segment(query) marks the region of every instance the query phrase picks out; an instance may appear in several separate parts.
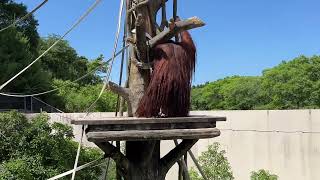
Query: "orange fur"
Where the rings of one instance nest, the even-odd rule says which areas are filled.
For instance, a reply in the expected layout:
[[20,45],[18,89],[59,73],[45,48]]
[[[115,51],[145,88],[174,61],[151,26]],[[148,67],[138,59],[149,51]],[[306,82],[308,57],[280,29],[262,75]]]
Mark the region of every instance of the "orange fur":
[[147,88],[145,93],[139,104],[136,114],[139,117],[156,117],[162,114],[168,117],[179,117],[188,116],[190,107],[191,81],[195,66],[196,56],[196,48],[190,35],[186,30],[180,33],[181,37],[181,41],[176,43],[172,41],[158,45],[152,50],[154,66],[154,70],[151,76],[150,84]]

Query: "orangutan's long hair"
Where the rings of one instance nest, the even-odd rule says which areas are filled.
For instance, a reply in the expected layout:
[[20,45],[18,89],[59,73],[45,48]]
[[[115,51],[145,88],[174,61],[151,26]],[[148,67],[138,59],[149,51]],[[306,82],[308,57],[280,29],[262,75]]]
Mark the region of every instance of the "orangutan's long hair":
[[167,117],[183,117],[189,115],[190,102],[191,82],[194,71],[196,58],[196,48],[190,35],[187,31],[180,32],[181,42],[172,42],[172,41],[158,45],[152,50],[154,66],[154,70],[151,76],[150,84],[147,88],[145,93],[140,102],[136,114],[139,117],[156,117],[161,114]]

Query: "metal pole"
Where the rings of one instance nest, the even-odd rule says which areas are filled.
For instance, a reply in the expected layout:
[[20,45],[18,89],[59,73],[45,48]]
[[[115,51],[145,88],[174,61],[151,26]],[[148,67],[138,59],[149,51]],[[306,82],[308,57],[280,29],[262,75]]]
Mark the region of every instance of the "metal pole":
[[[190,180],[190,178],[188,172],[187,166],[183,158],[182,157],[179,161],[181,162],[184,174],[183,172],[183,174],[184,180]],[[175,145],[178,146],[178,141],[176,140],[174,140]]]
[[30,109],[31,113],[33,113],[33,97],[31,95],[30,100],[30,106],[31,104]]
[[24,112],[28,111],[27,110],[27,100],[25,96],[24,98]]
[[192,151],[190,149],[188,152],[189,154],[196,166],[203,178],[203,179],[208,180],[208,178],[207,178],[202,170],[201,166],[200,165],[194,155]]

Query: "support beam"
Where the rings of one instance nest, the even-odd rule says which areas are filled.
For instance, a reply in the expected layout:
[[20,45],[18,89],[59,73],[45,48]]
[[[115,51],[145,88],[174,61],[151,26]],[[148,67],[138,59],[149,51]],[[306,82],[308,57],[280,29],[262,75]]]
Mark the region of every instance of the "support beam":
[[184,139],[181,143],[172,150],[161,159],[160,161],[162,165],[162,167],[161,171],[164,172],[168,172],[169,169],[193,146],[198,140],[199,139],[190,139],[188,140]]
[[[184,180],[190,180],[190,177],[188,173],[188,168],[186,162],[182,157],[178,162],[179,166],[179,171],[183,170],[183,173],[182,174],[184,178]],[[178,146],[178,141],[176,140],[174,140],[175,146]],[[183,169],[180,169],[181,168]],[[180,174],[179,175],[180,177]]]
[[127,158],[114,146],[111,143],[107,142],[95,142],[95,143],[99,148],[105,152],[105,156],[108,157],[112,158],[116,163],[117,165],[117,167],[119,167],[121,171],[126,172],[128,170],[129,162]]

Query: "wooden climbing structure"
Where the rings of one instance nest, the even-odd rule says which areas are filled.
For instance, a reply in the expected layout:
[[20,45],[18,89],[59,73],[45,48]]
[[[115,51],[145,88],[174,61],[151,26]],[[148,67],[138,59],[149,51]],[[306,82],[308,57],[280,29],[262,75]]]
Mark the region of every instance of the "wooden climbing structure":
[[124,117],[115,117],[96,119],[85,119],[73,120],[71,124],[80,125],[88,125],[86,131],[87,139],[92,142],[111,141],[135,141],[158,140],[190,139],[196,139],[211,138],[216,137],[220,135],[220,131],[216,127],[216,121],[223,121],[227,120],[223,117],[201,116],[191,116],[189,117],[161,118],[146,118]]
[[[150,53],[157,45],[168,42],[175,46],[179,46],[179,34],[181,39],[180,48],[182,50],[181,54],[190,52],[186,44],[183,45],[186,36],[181,36],[188,30],[206,25],[200,18],[193,17],[182,20],[178,20],[177,15],[177,0],[173,0],[173,16],[172,20],[168,21],[166,15],[166,10],[167,0],[126,0],[126,13],[124,35],[125,44],[123,44],[123,48],[128,46],[127,67],[127,80],[125,86],[121,86],[122,70],[120,72],[120,83],[118,84],[108,81],[106,85],[108,89],[117,94],[123,99],[116,104],[120,106],[120,115],[123,114],[124,107],[127,107],[127,113],[129,117],[120,117],[96,119],[80,119],[72,121],[73,124],[86,126],[85,132],[88,140],[95,143],[105,153],[105,157],[111,158],[115,161],[117,170],[117,179],[134,180],[164,180],[169,169],[177,162],[181,172],[179,179],[189,180],[186,161],[182,158],[189,152],[193,160],[195,159],[190,149],[199,139],[216,137],[220,135],[220,131],[216,127],[216,123],[220,121],[225,121],[226,117],[202,116],[176,117],[156,118],[139,118],[135,117],[140,102],[150,82],[150,77],[154,77],[154,73],[152,68],[157,66],[153,64]],[[175,140],[176,147],[162,157],[160,155],[160,140]],[[182,100],[189,99],[191,83],[187,81],[186,89],[179,87],[174,90],[180,92],[185,90],[187,95]],[[125,154],[120,151],[119,141],[125,141]],[[157,14],[160,9],[162,14],[161,25],[157,24]],[[166,110],[165,106],[161,106],[159,117],[167,114],[162,114],[161,110]],[[194,63],[184,67],[189,67],[189,70],[193,71]],[[112,141],[117,141],[117,148],[113,145]],[[173,93],[170,100],[181,96],[175,96]],[[191,77],[192,72],[187,72],[186,76]],[[175,75],[175,69],[170,69],[170,72]],[[169,82],[176,85],[181,82]],[[179,144],[176,139],[183,139]],[[180,106],[174,105],[174,108],[179,109]],[[187,55],[182,56],[195,60]],[[200,169],[200,172],[206,180],[205,176]],[[176,42],[170,41],[174,37]],[[173,106],[169,102],[167,106]],[[180,77],[187,77],[180,74]],[[173,103],[180,102],[181,99]],[[188,41],[193,43],[192,39]],[[189,105],[186,110],[188,111]]]

